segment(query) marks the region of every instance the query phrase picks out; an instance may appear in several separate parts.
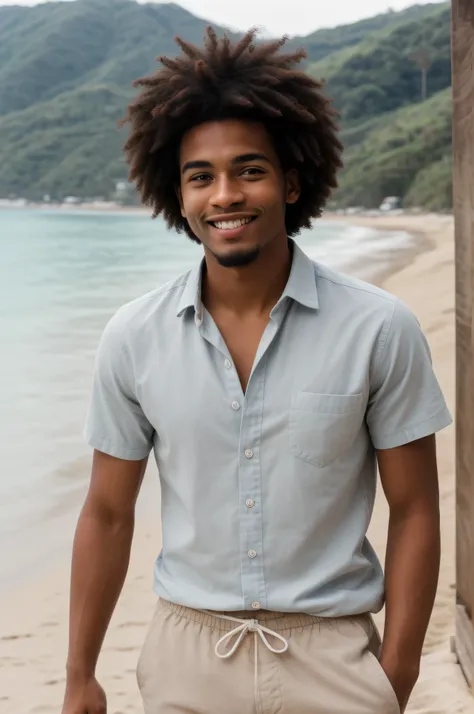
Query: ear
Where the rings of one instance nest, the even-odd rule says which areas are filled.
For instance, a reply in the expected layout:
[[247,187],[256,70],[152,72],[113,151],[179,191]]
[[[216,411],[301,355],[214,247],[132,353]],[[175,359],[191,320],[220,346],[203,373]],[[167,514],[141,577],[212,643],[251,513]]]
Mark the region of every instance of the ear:
[[298,172],[293,168],[286,173],[285,178],[286,200],[287,203],[292,204],[296,203],[300,196],[301,192],[301,184]]
[[182,218],[186,218],[186,213],[184,207],[181,190],[179,186],[175,186],[175,190],[180,206]]

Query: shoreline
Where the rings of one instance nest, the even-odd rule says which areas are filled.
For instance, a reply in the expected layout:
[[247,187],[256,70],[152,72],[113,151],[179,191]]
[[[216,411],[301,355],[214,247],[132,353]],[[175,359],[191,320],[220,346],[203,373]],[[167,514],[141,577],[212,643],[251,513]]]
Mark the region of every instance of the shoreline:
[[142,205],[130,206],[105,202],[80,203],[76,204],[32,203],[18,204],[0,199],[0,211],[3,209],[7,211],[12,210],[34,212],[65,213],[93,213],[111,215],[142,215],[151,217],[151,208]]
[[[9,699],[0,699],[0,714],[15,711],[30,714],[38,710],[53,711],[60,709],[65,678],[63,674],[67,641],[67,620],[70,555],[66,554],[47,572],[0,598],[4,606],[0,611],[0,630],[6,637],[0,637],[0,655],[4,660],[2,690]],[[454,414],[454,276],[453,217],[440,215],[346,216],[325,214],[321,219],[384,231],[406,232],[415,238],[411,245],[393,252],[392,258],[369,281],[400,297],[415,312],[430,343],[435,368],[450,409]],[[454,429],[450,427],[438,436],[438,450],[443,540],[443,552],[438,593],[425,646],[421,675],[406,714],[474,714],[474,699],[468,693],[466,684],[450,650],[449,639],[454,632],[454,524],[455,502],[454,479]],[[129,573],[105,642],[97,676],[108,693],[110,710],[141,714],[142,710],[135,678],[135,666],[155,600],[152,588],[153,565],[160,548],[159,517],[153,517],[149,508],[144,508],[137,520]],[[387,508],[379,489],[376,506],[369,531],[370,540],[382,561],[386,542]],[[151,489],[157,472],[151,464],[146,478]],[[342,271],[357,275],[357,261],[353,268]],[[376,617],[379,626],[383,623],[382,614]],[[31,682],[30,692],[25,685],[26,678]]]
[[[413,238],[412,245],[392,251],[392,262],[378,269],[373,279],[368,281],[384,289],[385,284],[393,276],[403,271],[405,267],[416,259],[420,255],[436,249],[436,241],[418,225],[418,218],[428,218],[431,214],[425,214],[419,217],[415,217],[407,214],[391,217],[382,215],[369,217],[361,216],[344,216],[333,214],[326,214],[320,219],[324,221],[339,223],[391,233],[398,232],[405,232]],[[353,267],[356,274],[358,269],[358,264],[356,260]],[[436,214],[432,214],[438,219],[441,217]]]

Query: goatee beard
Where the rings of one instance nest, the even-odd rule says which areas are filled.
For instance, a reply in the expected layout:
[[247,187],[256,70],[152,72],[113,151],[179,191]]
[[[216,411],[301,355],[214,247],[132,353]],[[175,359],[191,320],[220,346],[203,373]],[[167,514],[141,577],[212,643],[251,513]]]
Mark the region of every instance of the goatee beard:
[[231,268],[244,267],[254,262],[258,257],[260,253],[260,248],[257,246],[249,250],[235,252],[227,255],[219,255],[214,253],[214,256],[221,267]]

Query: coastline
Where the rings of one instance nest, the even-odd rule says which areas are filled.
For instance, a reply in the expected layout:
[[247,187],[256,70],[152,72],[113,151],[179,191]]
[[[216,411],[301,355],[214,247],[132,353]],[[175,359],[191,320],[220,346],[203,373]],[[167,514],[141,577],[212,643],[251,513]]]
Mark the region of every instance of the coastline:
[[[408,214],[402,214],[394,216],[385,215],[371,216],[347,216],[335,214],[324,214],[321,220],[338,223],[392,233],[397,232],[404,232],[412,237],[413,241],[402,249],[392,251],[389,255],[390,259],[385,266],[379,266],[370,282],[385,289],[386,283],[393,276],[401,272],[419,256],[436,249],[436,241],[429,231],[423,229],[421,222],[431,218],[437,221],[441,221],[445,218],[437,214],[428,214],[421,216],[415,216]],[[351,272],[358,273],[360,268],[364,267],[355,260],[351,267]],[[446,224],[453,220],[451,216],[446,220]]]
[[[67,643],[69,557],[65,557],[48,573],[0,598],[0,654],[2,658],[0,714],[59,711],[61,704],[64,685],[64,666]],[[367,227],[383,231],[396,231],[410,233],[416,239],[406,249],[394,251],[391,258],[371,281],[403,299],[417,316],[430,344],[435,368],[450,409],[454,413],[454,254],[452,216],[345,216],[325,214],[322,220]],[[454,428],[450,427],[438,436],[438,450],[443,536],[443,554],[438,594],[426,642],[421,675],[407,711],[412,714],[474,713],[474,702],[450,651],[449,640],[454,631],[454,521],[455,503],[454,480]],[[97,675],[108,693],[110,712],[142,713],[135,677],[136,662],[155,600],[151,587],[154,561],[158,553],[160,539],[158,518],[151,518],[149,508],[144,508],[137,522],[130,567],[125,586],[107,635]],[[382,560],[385,546],[388,508],[379,492],[369,534],[371,541]],[[150,485],[157,475],[154,466],[150,465],[147,480]],[[358,274],[357,261],[349,272]],[[381,616],[377,616],[378,625],[382,624]]]
[[129,206],[103,201],[64,204],[52,203],[17,202],[0,199],[0,210],[35,211],[55,213],[68,213],[83,212],[123,215],[136,215],[151,216],[151,209],[142,205],[133,206]]

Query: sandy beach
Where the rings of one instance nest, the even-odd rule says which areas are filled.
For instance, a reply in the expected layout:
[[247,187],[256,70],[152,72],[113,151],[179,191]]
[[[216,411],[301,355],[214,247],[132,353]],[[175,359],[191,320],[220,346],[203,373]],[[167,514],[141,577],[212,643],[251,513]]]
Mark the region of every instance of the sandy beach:
[[[59,714],[64,690],[68,615],[69,558],[51,565],[50,572],[14,591],[0,601],[0,714]],[[393,263],[376,282],[405,301],[416,314],[430,343],[435,369],[452,412],[455,404],[454,363],[454,255],[453,220],[451,216],[400,216],[370,218],[337,216],[332,219],[387,230],[405,230],[418,236],[417,248],[394,256]],[[454,633],[455,557],[454,426],[438,435],[438,451],[441,497],[443,540],[442,568],[436,603],[426,642],[421,675],[408,710],[412,714],[474,713],[474,698],[470,694],[450,649],[450,638]],[[145,493],[140,497],[143,502],[152,490],[156,498],[156,520],[145,514],[138,518],[130,568],[125,586],[106,638],[98,669],[98,678],[108,694],[109,714],[142,714],[141,704],[135,677],[135,666],[155,600],[151,587],[153,564],[160,548],[160,540],[155,467],[150,465]],[[380,492],[370,530],[371,541],[383,560],[388,515],[383,496]],[[70,537],[71,533],[58,533],[58,539]],[[377,622],[382,627],[382,613]]]

